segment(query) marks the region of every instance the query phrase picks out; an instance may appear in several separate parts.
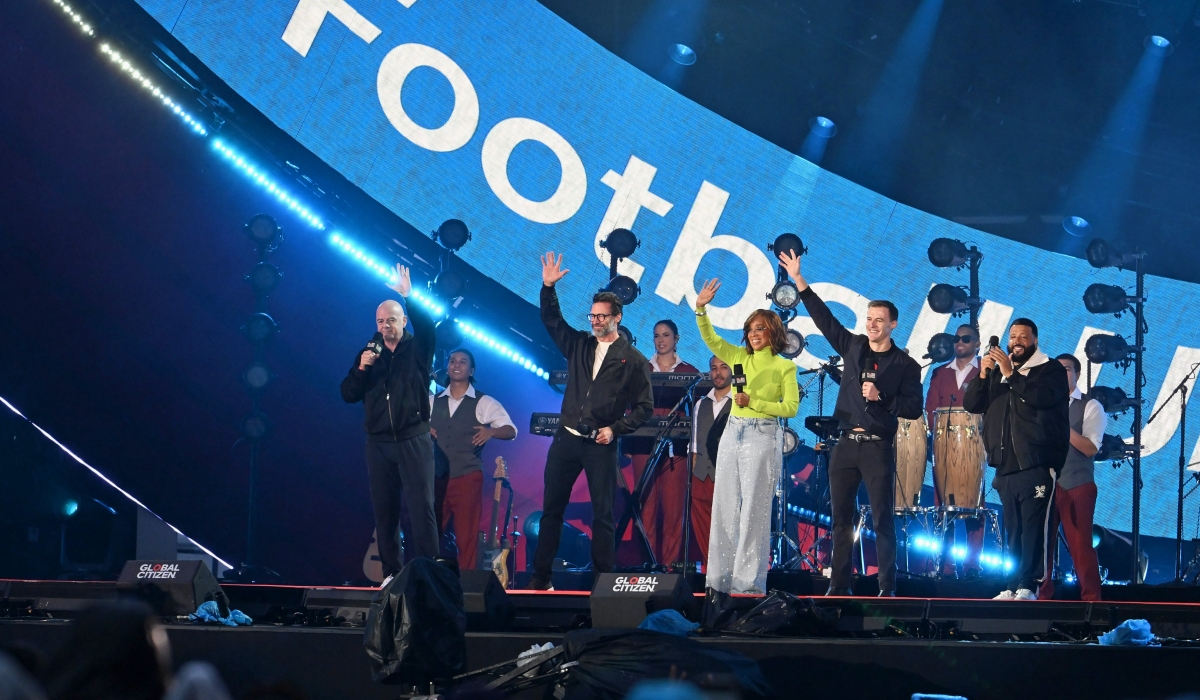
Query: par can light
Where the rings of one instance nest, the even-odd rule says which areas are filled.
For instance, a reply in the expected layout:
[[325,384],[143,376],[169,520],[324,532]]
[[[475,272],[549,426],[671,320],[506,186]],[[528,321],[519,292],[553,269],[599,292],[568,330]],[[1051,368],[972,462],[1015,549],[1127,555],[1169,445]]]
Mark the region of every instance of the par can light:
[[788,328],[785,333],[786,340],[784,349],[779,354],[786,359],[793,359],[802,353],[806,345],[803,335],[794,329]]
[[246,324],[242,327],[242,331],[250,341],[257,344],[265,342],[274,336],[279,331],[278,326],[271,316],[265,313],[260,312],[251,315]]
[[782,453],[785,457],[790,456],[798,450],[800,443],[800,439],[796,431],[789,427],[784,427],[783,438]]
[[1097,400],[1102,406],[1105,413],[1115,415],[1134,407],[1136,403],[1132,398],[1128,397],[1123,389],[1103,386],[1093,386],[1088,393],[1090,397]]
[[1085,354],[1089,361],[1097,364],[1126,362],[1137,349],[1130,345],[1120,336],[1097,334],[1090,337],[1085,344]]
[[778,256],[785,252],[790,252],[797,257],[807,254],[808,250],[803,244],[799,236],[793,233],[783,233],[778,236],[773,243],[767,246],[768,250],[774,253]]
[[948,238],[937,238],[930,243],[927,252],[929,260],[935,267],[944,268],[958,267],[967,263],[971,257],[972,253],[963,242]]
[[601,247],[606,249],[611,256],[620,259],[630,258],[640,244],[635,234],[628,229],[619,228],[613,230],[600,244]]
[[243,438],[252,443],[261,441],[270,432],[271,426],[270,422],[262,412],[257,410],[252,413],[243,419],[240,425],[240,432]]
[[1135,453],[1135,448],[1116,435],[1106,434],[1102,438],[1101,445],[1094,457],[1094,461],[1117,461],[1125,458]]
[[772,289],[767,295],[767,299],[771,301],[774,305],[782,309],[787,310],[795,308],[799,303],[799,291],[795,284],[789,280],[784,280],[776,283]]
[[640,288],[632,278],[624,275],[619,275],[609,281],[604,290],[615,294],[624,306],[633,303],[637,298],[640,292]]
[[967,291],[960,287],[943,283],[934,285],[927,297],[928,304],[933,311],[942,314],[954,314],[966,310],[968,306],[968,296]]
[[284,274],[274,265],[267,262],[260,262],[255,265],[250,274],[245,277],[246,281],[250,283],[256,294],[267,294],[273,291],[277,287]]
[[940,363],[950,361],[954,356],[955,336],[947,333],[939,333],[931,337],[927,346],[927,354],[923,357],[929,359],[936,363]]
[[465,223],[458,219],[450,219],[443,222],[433,234],[433,238],[444,248],[451,251],[459,251],[472,237]]
[[1130,308],[1130,299],[1123,288],[1118,286],[1095,283],[1087,287],[1083,296],[1083,302],[1088,312],[1095,314],[1119,314]]
[[257,214],[251,218],[244,228],[246,235],[260,247],[275,249],[282,240],[282,231],[274,218],[266,214]]
[[266,366],[261,363],[255,363],[248,368],[243,372],[242,379],[246,387],[252,391],[260,391],[266,388],[272,380],[273,376]]
[[460,347],[464,340],[464,336],[457,322],[451,318],[446,318],[438,322],[435,327],[435,342],[437,347],[448,351]]
[[442,270],[433,281],[430,290],[444,301],[450,301],[462,295],[465,288],[465,281],[460,274],[452,270]]

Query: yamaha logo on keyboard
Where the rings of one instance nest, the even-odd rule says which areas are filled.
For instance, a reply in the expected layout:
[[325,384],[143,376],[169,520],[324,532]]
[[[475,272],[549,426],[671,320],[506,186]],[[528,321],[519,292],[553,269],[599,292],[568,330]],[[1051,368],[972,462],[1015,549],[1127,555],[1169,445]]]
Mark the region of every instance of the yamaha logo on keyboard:
[[653,593],[658,583],[656,576],[619,576],[615,579],[612,591],[622,593],[626,592]]

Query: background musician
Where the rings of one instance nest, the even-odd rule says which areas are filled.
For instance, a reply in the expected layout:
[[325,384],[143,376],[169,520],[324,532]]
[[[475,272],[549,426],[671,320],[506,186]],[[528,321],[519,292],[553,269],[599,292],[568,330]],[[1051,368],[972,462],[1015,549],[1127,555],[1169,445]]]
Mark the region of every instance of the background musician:
[[[687,440],[672,442],[668,456],[659,462],[646,493],[641,515],[646,534],[656,559],[661,564],[672,564],[680,561],[682,554],[683,519],[687,485]],[[699,374],[698,368],[681,360],[676,351],[680,335],[674,320],[659,320],[654,327],[654,339],[655,355],[648,360],[651,372]],[[621,442],[631,444],[631,458],[635,484],[640,481],[648,463],[653,440],[645,437]],[[682,391],[671,391],[659,387],[654,389],[654,415],[667,415],[682,396]]]
[[485,444],[491,439],[513,440],[518,432],[505,408],[494,398],[477,391],[474,386],[475,360],[469,349],[461,348],[450,353],[447,362],[448,387],[438,395],[430,395],[430,433],[434,440],[435,486],[435,512],[443,534],[453,527],[460,570],[475,569],[477,561],[477,549],[483,488],[482,453]]
[[1008,352],[992,347],[981,361],[981,374],[969,384],[963,404],[972,413],[983,414],[983,435],[988,461],[997,470],[993,484],[1001,495],[1005,527],[1009,540],[1009,549],[1016,563],[1005,589],[995,598],[1001,600],[1036,600],[1038,587],[1045,574],[1045,551],[1051,536],[1048,517],[1055,491],[1055,472],[1067,459],[1070,433],[1068,406],[1070,393],[1066,370],[1061,363],[1051,360],[1038,347],[1037,327],[1029,318],[1017,318],[1010,328]]
[[[1100,447],[1107,425],[1107,417],[1100,403],[1081,392],[1077,385],[1081,367],[1079,359],[1070,354],[1061,354],[1055,358],[1066,369],[1071,393],[1068,413],[1070,424],[1069,450],[1062,469],[1057,478],[1054,507],[1050,517],[1052,538],[1056,535],[1060,520],[1079,584],[1081,599],[1085,601],[1099,601],[1101,584],[1097,557],[1092,542],[1092,529],[1097,496],[1097,488],[1094,476],[1095,465],[1094,458]],[[1047,573],[1038,592],[1039,598],[1048,599],[1053,596],[1054,586],[1052,575],[1056,547],[1051,543],[1047,558]]]
[[593,296],[589,317],[590,332],[575,330],[563,317],[554,285],[570,271],[561,268],[562,257],[549,252],[541,258],[543,285],[540,296],[541,317],[548,334],[568,362],[568,378],[562,401],[560,426],[548,451],[544,475],[543,512],[530,589],[551,590],[552,563],[560,543],[563,519],[573,486],[581,471],[586,475],[592,506],[592,560],[595,573],[611,572],[616,564],[613,509],[618,465],[617,437],[632,432],[650,416],[653,407],[648,360],[617,332],[622,316],[622,304],[613,292],[600,292]]
[[839,322],[802,276],[799,255],[787,250],[778,257],[799,290],[800,298],[814,323],[845,362],[834,413],[841,436],[831,455],[829,478],[833,517],[833,559],[831,580],[827,595],[850,595],[856,498],[861,483],[866,485],[875,530],[880,596],[895,596],[896,548],[893,508],[896,469],[894,443],[899,417],[914,419],[921,416],[920,365],[892,341],[891,335],[897,324],[898,312],[893,302],[878,300],[867,303],[865,335],[854,334]]
[[[933,372],[925,404],[927,424],[932,434],[937,428],[935,410],[939,408],[962,407],[966,387],[979,373],[978,351],[980,347],[979,332],[969,324],[962,324],[957,328],[954,343],[955,358]],[[980,560],[985,532],[984,519],[978,518],[959,519],[966,531],[967,554],[962,567],[965,578],[976,578],[981,572]],[[952,550],[954,539],[954,530],[948,527],[943,549],[942,576],[952,577],[957,575]],[[941,506],[941,496],[935,488],[935,504]]]
[[709,361],[710,371],[709,375],[714,387],[696,402],[693,411],[693,427],[692,450],[693,459],[690,513],[691,527],[700,551],[700,561],[707,562],[715,480],[720,441],[730,414],[732,369],[718,357],[714,356]]

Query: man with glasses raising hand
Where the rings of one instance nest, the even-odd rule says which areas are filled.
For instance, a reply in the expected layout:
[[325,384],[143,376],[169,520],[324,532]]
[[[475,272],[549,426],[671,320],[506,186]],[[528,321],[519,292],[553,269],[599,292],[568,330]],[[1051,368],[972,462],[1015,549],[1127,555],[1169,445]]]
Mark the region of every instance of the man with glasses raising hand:
[[568,362],[568,379],[562,401],[560,426],[548,451],[544,475],[543,509],[530,589],[551,590],[552,561],[558,549],[564,515],[572,489],[581,471],[586,475],[592,506],[592,558],[594,573],[612,572],[615,562],[615,540],[613,510],[619,456],[616,437],[635,431],[651,414],[653,406],[648,360],[616,331],[622,318],[622,304],[616,295],[608,292],[595,293],[588,317],[590,332],[573,329],[562,316],[554,285],[570,271],[562,268],[562,256],[550,252],[541,257],[543,284],[540,296],[541,317],[549,335]]

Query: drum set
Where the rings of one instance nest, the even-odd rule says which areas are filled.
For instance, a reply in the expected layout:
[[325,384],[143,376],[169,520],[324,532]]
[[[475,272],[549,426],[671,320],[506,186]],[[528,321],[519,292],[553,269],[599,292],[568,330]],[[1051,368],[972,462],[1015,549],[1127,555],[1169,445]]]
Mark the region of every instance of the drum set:
[[[896,472],[894,494],[894,515],[901,519],[901,529],[903,533],[905,568],[911,573],[909,529],[915,521],[923,530],[932,533],[938,542],[943,542],[954,521],[958,519],[983,519],[998,544],[1002,544],[1002,534],[997,512],[987,507],[984,496],[986,459],[982,437],[982,416],[970,413],[960,407],[935,409],[932,430],[928,430],[924,416],[917,419],[900,419],[895,441]],[[920,498],[930,456],[932,457],[935,500],[934,505],[921,505]],[[935,564],[936,575],[942,575],[946,547],[940,547]],[[869,514],[869,507],[863,507],[863,518]]]

